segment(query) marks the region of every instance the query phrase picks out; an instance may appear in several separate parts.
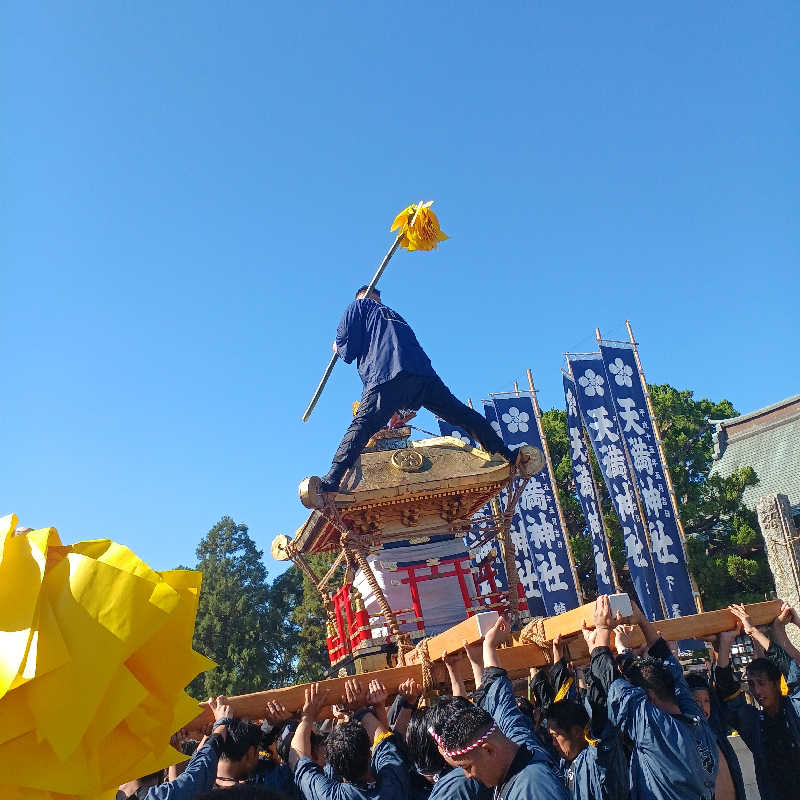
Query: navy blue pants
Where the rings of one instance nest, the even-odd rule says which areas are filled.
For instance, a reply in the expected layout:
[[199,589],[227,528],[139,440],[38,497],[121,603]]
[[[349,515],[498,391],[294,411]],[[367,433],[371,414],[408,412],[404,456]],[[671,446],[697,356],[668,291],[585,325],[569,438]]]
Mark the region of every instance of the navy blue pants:
[[450,424],[461,428],[488,452],[493,454],[498,453],[511,460],[513,455],[483,416],[457,399],[437,376],[421,376],[401,372],[396,377],[365,392],[361,399],[358,411],[338,447],[330,470],[322,481],[337,489],[344,474],[358,458],[371,436],[386,425],[394,412],[400,409],[417,409],[424,407]]

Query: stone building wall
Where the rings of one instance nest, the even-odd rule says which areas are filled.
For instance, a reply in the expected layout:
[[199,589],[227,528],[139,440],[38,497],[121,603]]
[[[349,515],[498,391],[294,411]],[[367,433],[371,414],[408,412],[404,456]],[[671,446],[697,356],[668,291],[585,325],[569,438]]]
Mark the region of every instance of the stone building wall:
[[[788,497],[783,494],[768,494],[759,498],[756,505],[759,523],[765,543],[769,565],[775,579],[777,597],[782,599],[800,612],[800,538],[794,524]],[[786,629],[790,639],[796,647],[800,648],[800,628],[790,624]]]

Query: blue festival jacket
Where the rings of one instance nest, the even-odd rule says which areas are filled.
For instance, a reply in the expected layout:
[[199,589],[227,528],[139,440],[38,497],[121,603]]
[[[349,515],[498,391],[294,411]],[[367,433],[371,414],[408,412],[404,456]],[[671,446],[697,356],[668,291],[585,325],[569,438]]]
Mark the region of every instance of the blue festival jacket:
[[[634,743],[629,772],[630,797],[634,800],[685,800],[689,798],[712,800],[718,768],[718,754],[715,736],[705,716],[696,703],[683,675],[682,669],[662,639],[650,647],[650,656],[663,659],[674,680],[676,702],[682,714],[673,716],[652,703],[644,689],[635,686],[622,677],[616,677],[607,688],[609,721]],[[590,670],[593,676],[607,682],[614,673],[614,664],[609,648],[601,647],[593,650]]]
[[356,359],[358,371],[363,383],[365,392],[392,379],[402,372],[420,376],[436,376],[430,360],[420,345],[411,327],[399,314],[388,307],[371,299],[360,299],[352,302],[345,311],[338,327],[336,338],[337,353],[347,364]]

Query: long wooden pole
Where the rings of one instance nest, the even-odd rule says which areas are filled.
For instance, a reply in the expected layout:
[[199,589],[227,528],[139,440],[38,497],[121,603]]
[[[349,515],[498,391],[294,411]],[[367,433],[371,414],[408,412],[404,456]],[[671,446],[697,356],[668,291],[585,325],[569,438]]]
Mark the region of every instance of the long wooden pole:
[[[737,620],[728,609],[657,621],[664,639],[676,641],[707,636],[733,629]],[[235,716],[254,720],[263,718],[267,701],[281,702],[291,713],[301,710],[309,683],[228,698]],[[545,635],[549,642],[558,634],[570,637],[570,653],[577,664],[588,659],[588,650],[580,632],[583,620],[592,626],[594,604],[590,603],[544,621]],[[343,703],[345,681],[352,677],[360,681],[376,679],[384,683],[390,695],[396,693],[401,683],[411,677],[422,685],[422,664],[410,664],[354,676],[338,678],[319,682],[322,690],[328,692],[327,703]],[[512,646],[498,650],[498,663],[514,678],[527,675],[530,667],[547,665],[548,655],[537,645],[516,643]],[[776,600],[745,605],[754,625],[770,624],[780,611],[781,601]],[[214,718],[209,708],[204,705],[197,718],[184,727],[192,731],[200,730]],[[432,665],[434,683],[441,686],[447,681],[444,665],[436,660]],[[464,659],[456,664],[463,678],[471,678],[471,671]],[[322,709],[320,718],[330,717],[330,706]]]
[[[316,390],[302,417],[303,422],[307,421],[320,397],[338,359],[338,353],[334,352],[333,356],[325,370]],[[397,236],[394,242],[384,257],[368,286],[364,294],[365,297],[369,295],[375,287],[391,259],[401,244],[404,235],[402,231]],[[420,201],[417,205],[415,213],[409,227],[413,227],[424,201]]]
[[[626,320],[626,325],[633,351],[651,421],[654,431],[658,451],[660,455],[673,511],[679,532],[685,561],[688,570],[688,556],[686,546],[686,538],[677,503],[677,499],[661,437],[648,384],[646,380],[638,350],[637,343],[635,339],[630,321]],[[698,611],[703,611],[701,596],[694,576],[689,572],[690,579]]]
[[563,534],[570,565],[576,590],[577,597],[580,604],[584,604],[584,598],[578,577],[574,559],[569,540],[569,532],[561,504],[549,446],[542,423],[542,414],[539,406],[531,370],[527,368],[526,372],[531,392],[533,405],[547,468],[554,496],[557,511]]

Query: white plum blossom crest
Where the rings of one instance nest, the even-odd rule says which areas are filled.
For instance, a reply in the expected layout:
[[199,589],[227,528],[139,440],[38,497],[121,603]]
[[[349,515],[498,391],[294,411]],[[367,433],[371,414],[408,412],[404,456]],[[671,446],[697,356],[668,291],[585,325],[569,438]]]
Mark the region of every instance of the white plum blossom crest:
[[472,444],[471,439],[467,435],[456,429],[454,429],[449,435],[454,438],[458,439],[463,442],[467,444]]
[[608,365],[609,371],[615,376],[614,379],[619,386],[623,386],[632,387],[632,381],[631,377],[633,373],[632,369],[629,365],[625,364],[621,358],[617,357],[614,362]]
[[600,375],[596,374],[592,369],[587,369],[584,374],[578,380],[579,384],[584,388],[587,396],[604,396],[604,387],[603,389],[604,378]]
[[496,434],[502,438],[502,430],[500,424],[495,420],[491,420],[490,425],[496,433]]
[[528,431],[528,423],[530,418],[527,412],[521,411],[513,405],[506,413],[502,414],[501,419],[507,426],[510,433],[524,432]]

